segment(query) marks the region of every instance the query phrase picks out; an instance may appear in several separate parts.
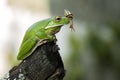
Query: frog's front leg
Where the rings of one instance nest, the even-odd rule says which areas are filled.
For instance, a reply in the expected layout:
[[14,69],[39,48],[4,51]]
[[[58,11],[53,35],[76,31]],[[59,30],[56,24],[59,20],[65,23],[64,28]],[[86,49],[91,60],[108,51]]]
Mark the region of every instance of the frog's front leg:
[[39,39],[39,43],[38,41],[39,45],[45,44],[44,43],[53,41],[55,38],[55,36],[53,35],[47,35],[46,33],[42,32],[37,32],[36,35],[37,39]]
[[51,41],[52,41],[56,39],[55,35],[49,35],[47,36],[50,42]]

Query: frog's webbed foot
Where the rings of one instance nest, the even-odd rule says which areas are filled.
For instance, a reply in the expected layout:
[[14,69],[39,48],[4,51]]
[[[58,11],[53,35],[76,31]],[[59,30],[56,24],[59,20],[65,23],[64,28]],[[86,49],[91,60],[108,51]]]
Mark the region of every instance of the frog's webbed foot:
[[48,35],[49,42],[50,41],[52,41],[56,39],[57,38],[53,35]]
[[38,41],[38,46],[41,45],[45,44],[45,43],[54,41],[55,44],[57,40],[56,37],[57,36],[48,36],[48,38],[41,40]]
[[43,40],[39,43],[44,44],[48,42],[47,38],[46,40]]
[[38,42],[38,46],[42,45],[50,41],[47,39],[43,39],[45,40],[41,40]]

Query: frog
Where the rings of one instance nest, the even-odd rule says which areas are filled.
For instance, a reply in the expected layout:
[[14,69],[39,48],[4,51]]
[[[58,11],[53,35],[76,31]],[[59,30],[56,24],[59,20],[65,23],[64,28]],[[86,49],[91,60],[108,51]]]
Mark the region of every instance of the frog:
[[38,46],[45,44],[45,43],[54,41],[56,38],[55,34],[59,32],[60,32],[60,31],[62,27],[62,26],[66,25],[70,23],[70,28],[74,29],[73,28],[72,24],[73,25],[72,21],[73,15],[71,15],[71,13],[67,10],[65,10],[64,15],[66,16],[61,17],[63,16],[57,16],[50,18],[45,19],[37,22],[30,26],[25,33],[25,35],[24,36],[21,44],[19,50],[17,57],[17,60],[23,60],[31,55],[35,50]]

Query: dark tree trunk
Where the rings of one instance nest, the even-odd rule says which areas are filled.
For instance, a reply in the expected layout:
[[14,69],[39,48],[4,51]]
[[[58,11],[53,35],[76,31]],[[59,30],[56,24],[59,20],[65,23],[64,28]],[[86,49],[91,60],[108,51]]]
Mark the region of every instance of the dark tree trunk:
[[[54,42],[49,42],[42,45],[37,48],[32,54],[33,55],[31,55],[25,59],[17,66],[13,67],[5,77],[2,77],[7,80],[9,80],[7,79],[14,80],[63,80],[64,75],[65,77],[65,72],[63,63],[58,51],[59,49],[55,42],[53,41]],[[3,80],[2,78],[1,80]]]

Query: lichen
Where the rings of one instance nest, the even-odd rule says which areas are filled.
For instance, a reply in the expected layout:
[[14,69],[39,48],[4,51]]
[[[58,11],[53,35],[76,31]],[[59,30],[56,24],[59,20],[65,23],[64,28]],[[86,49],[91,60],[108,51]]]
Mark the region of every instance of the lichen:
[[13,80],[18,80],[16,78]]
[[20,73],[18,78],[20,78],[17,80],[25,80],[25,78],[24,74]]
[[4,75],[4,77],[0,79],[1,80],[10,80],[9,77],[9,71],[8,73]]

